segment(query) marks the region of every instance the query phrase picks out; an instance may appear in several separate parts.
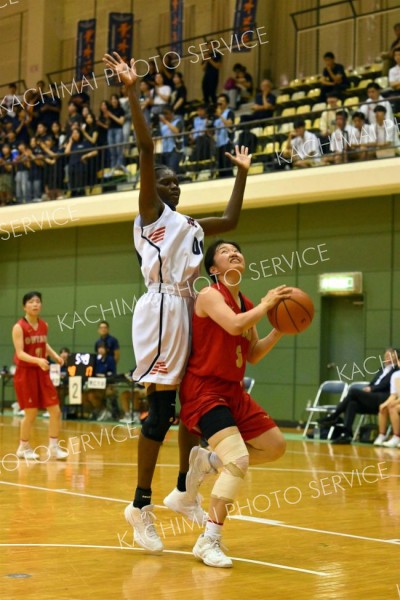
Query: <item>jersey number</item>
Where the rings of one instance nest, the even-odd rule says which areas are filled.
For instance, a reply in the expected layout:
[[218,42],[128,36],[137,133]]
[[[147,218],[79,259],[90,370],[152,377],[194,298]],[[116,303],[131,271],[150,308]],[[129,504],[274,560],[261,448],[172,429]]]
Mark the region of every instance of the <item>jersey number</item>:
[[192,250],[195,255],[199,255],[203,253],[204,245],[203,241],[197,242],[199,241],[195,238],[194,238]]
[[36,356],[40,358],[42,358],[42,348],[36,348],[35,351]]
[[241,368],[243,364],[242,348],[239,344],[236,348],[236,366],[239,368]]

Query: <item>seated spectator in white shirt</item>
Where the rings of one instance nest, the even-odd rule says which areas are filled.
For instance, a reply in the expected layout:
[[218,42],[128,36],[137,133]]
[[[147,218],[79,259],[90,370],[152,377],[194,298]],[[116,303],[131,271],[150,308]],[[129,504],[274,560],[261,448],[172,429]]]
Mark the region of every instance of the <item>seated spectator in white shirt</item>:
[[155,86],[152,92],[152,101],[153,105],[151,110],[152,114],[161,114],[163,108],[169,105],[170,100],[172,91],[170,86],[164,84],[164,79],[162,73],[157,73],[155,77]]
[[330,135],[335,130],[336,126],[336,113],[339,108],[339,95],[334,91],[327,93],[327,102],[328,108],[322,114],[320,118],[320,129],[321,135],[326,137]]
[[282,153],[283,157],[287,158],[291,158],[292,162],[294,168],[306,168],[314,166],[320,163],[321,151],[318,138],[312,133],[306,130],[304,118],[297,118],[294,123],[294,131],[290,132],[286,144],[286,146]]
[[384,106],[386,109],[386,119],[393,119],[393,113],[392,108],[390,102],[386,100],[380,93],[382,88],[375,82],[371,82],[367,87],[367,91],[368,97],[367,101],[361,106],[360,110],[364,113],[369,124],[374,125],[376,120],[374,110],[378,104]]
[[373,151],[370,157],[373,158],[390,158],[396,156],[396,150],[400,145],[399,135],[396,126],[393,126],[393,120],[389,120],[385,117],[387,116],[386,107],[382,105],[375,106],[374,112],[376,120],[375,124],[370,126],[371,136],[373,141],[370,147]]
[[352,162],[366,160],[368,157],[368,146],[372,139],[370,126],[366,123],[365,115],[360,111],[358,111],[353,114],[352,119],[353,131],[350,138],[350,147],[347,154],[348,160]]
[[324,162],[327,164],[340,164],[348,161],[348,152],[351,148],[351,140],[355,135],[354,127],[353,127],[347,123],[348,118],[348,114],[346,110],[339,110],[336,114],[336,128],[330,139],[330,146],[331,154],[324,157]]
[[[394,59],[396,63],[394,67],[389,70],[388,80],[389,86],[392,90],[389,96],[400,96],[400,47],[394,51]],[[395,101],[395,113],[400,112],[400,99]]]

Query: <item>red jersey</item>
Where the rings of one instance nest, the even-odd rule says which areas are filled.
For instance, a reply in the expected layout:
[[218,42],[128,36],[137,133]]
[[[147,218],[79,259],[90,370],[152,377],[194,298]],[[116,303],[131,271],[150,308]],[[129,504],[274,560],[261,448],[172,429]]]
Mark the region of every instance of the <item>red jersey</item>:
[[[200,377],[217,377],[225,380],[238,382],[242,381],[245,372],[247,355],[251,334],[251,329],[240,335],[234,336],[230,334],[209,317],[201,318],[194,313],[192,324],[192,349],[188,364],[187,371]],[[221,283],[217,283],[210,286],[222,294],[227,305],[237,314],[250,310],[255,305],[240,293],[242,308],[238,306],[227,287]]]
[[[18,322],[23,331],[23,336],[24,340],[23,351],[32,356],[38,358],[46,358],[47,353],[46,350],[48,327],[47,323],[40,319],[38,320],[38,324],[36,330],[25,318],[21,318]],[[39,368],[38,365],[21,360],[14,354],[14,361],[17,366],[35,368]]]

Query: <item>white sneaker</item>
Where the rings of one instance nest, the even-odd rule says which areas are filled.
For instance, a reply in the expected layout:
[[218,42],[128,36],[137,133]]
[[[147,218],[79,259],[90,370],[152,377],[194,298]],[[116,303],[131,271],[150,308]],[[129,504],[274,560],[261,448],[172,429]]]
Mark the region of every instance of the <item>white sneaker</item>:
[[186,477],[186,486],[187,492],[192,499],[196,498],[198,494],[198,489],[203,481],[207,474],[215,473],[217,472],[211,465],[209,459],[210,452],[207,450],[199,446],[194,446],[191,451],[189,458],[189,470]]
[[18,458],[23,458],[27,460],[36,460],[40,458],[38,454],[32,450],[33,449],[29,447],[25,448],[20,446],[17,451],[16,454]]
[[48,447],[49,453],[51,458],[55,458],[57,460],[65,460],[69,457],[69,453],[63,450],[57,445],[55,446],[50,446]]
[[97,421],[104,421],[110,419],[112,416],[110,412],[108,410],[104,409],[99,415],[97,419]]
[[154,524],[153,505],[148,505],[141,509],[133,507],[132,503],[126,507],[124,512],[126,520],[134,529],[134,541],[140,546],[149,552],[155,554],[159,554],[163,552],[164,547],[162,542],[156,531]]
[[18,413],[20,410],[20,408],[18,402],[14,402],[11,406],[11,407],[13,411],[13,415],[18,415]]
[[375,446],[382,446],[385,441],[387,440],[387,436],[384,434],[379,434],[375,440],[373,444]]
[[193,549],[193,553],[195,557],[203,561],[207,565],[212,567],[229,568],[233,566],[232,560],[224,554],[220,546],[220,536],[216,537],[211,537],[201,533]]
[[201,506],[202,496],[197,494],[194,501],[187,492],[180,492],[176,487],[163,501],[164,505],[176,512],[180,513],[189,518],[192,522],[196,523],[200,526],[203,527],[207,521],[208,516]]
[[42,418],[48,418],[50,417],[50,413],[47,411],[42,414]]
[[25,416],[25,412],[24,409],[22,409],[17,412],[17,416]]
[[394,436],[388,441],[382,443],[382,447],[383,446],[387,448],[397,448],[400,442],[400,437],[396,435],[392,435]]

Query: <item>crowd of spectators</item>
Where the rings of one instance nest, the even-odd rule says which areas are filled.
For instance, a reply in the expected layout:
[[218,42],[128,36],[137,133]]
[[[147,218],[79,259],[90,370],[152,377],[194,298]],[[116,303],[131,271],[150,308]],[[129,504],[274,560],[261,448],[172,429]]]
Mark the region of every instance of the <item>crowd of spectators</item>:
[[[122,86],[101,103],[98,112],[93,110],[91,98],[79,81],[68,99],[66,120],[61,118],[62,102],[55,84],[46,85],[41,81],[23,97],[17,95],[17,86],[11,83],[0,107],[0,204],[36,202],[97,192],[99,183],[105,185],[117,175],[131,180],[135,169],[128,168],[137,159],[131,151],[134,144],[134,135],[127,90]],[[203,100],[189,102],[183,74],[166,61],[160,68],[153,60],[147,75],[140,81],[140,102],[145,117],[158,143],[157,154],[159,161],[178,171],[185,165],[195,173],[207,167],[220,177],[232,176],[232,167],[224,154],[236,143],[248,145],[253,153],[258,147],[258,137],[251,131],[252,123],[268,125],[268,119],[282,116],[270,80],[264,79],[256,90],[252,76],[241,63],[234,64],[231,75],[223,83],[219,79],[224,57],[210,46],[204,51],[202,87]],[[349,74],[330,51],[323,55],[325,67],[317,85],[320,89],[319,101],[325,108],[320,116],[319,131],[307,131],[305,116],[297,117],[284,145],[280,148],[282,157],[291,157],[290,168],[368,159],[391,155],[387,147],[398,147],[397,129],[385,127],[382,121],[392,121],[400,108],[400,24],[395,24],[396,38],[384,57],[388,65],[388,89],[383,91],[377,82],[371,82],[366,88],[367,99],[359,105],[345,110],[341,104],[351,84]]]

